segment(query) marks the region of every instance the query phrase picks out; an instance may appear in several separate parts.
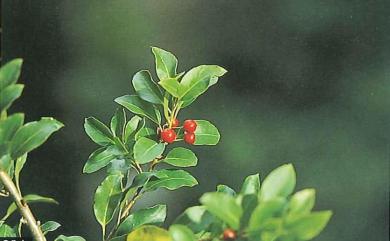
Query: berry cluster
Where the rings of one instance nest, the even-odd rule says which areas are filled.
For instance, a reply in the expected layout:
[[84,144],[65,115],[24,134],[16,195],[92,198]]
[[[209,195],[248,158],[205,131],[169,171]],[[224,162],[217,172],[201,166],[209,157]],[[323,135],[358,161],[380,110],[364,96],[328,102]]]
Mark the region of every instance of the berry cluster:
[[[184,137],[183,140],[187,143],[192,145],[195,141],[195,135],[194,133],[197,127],[197,123],[193,120],[185,120],[183,124],[184,133]],[[161,140],[169,144],[173,143],[176,139],[177,135],[174,129],[179,127],[180,123],[178,119],[175,119],[172,123],[170,128],[166,128],[162,130],[160,134],[161,138]]]

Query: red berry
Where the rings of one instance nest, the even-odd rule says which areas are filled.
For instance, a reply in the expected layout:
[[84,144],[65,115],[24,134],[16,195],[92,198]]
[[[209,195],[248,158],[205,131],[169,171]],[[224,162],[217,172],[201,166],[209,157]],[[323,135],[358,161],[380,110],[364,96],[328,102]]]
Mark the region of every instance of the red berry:
[[174,119],[172,123],[172,127],[174,128],[179,126],[180,123],[178,119]]
[[194,145],[195,139],[195,134],[190,132],[185,132],[184,137],[184,141],[187,143],[192,145],[193,143]]
[[176,139],[176,134],[174,130],[172,129],[165,129],[161,131],[161,140],[168,143],[173,143]]
[[191,133],[195,132],[195,131],[197,127],[197,123],[193,120],[185,120],[183,126],[184,130]]
[[237,237],[237,236],[236,232],[232,229],[228,228],[229,229],[225,229],[223,233],[223,240],[228,241],[232,241],[236,239]]

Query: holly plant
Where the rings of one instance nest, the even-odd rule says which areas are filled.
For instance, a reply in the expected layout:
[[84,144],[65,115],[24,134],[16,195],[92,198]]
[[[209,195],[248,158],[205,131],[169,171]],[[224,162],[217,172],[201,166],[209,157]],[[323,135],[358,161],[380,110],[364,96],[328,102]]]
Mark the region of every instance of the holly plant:
[[[49,232],[55,231],[61,226],[58,222],[52,221],[41,222],[37,220],[30,209],[29,205],[35,203],[40,203],[59,204],[52,198],[34,194],[30,194],[22,195],[22,189],[20,183],[20,174],[28,159],[28,153],[35,149],[44,143],[52,133],[57,131],[64,126],[62,123],[52,118],[44,117],[37,121],[24,123],[24,113],[16,113],[9,115],[7,111],[13,102],[21,96],[24,85],[16,83],[20,75],[22,63],[22,59],[15,59],[4,65],[0,70],[0,171],[0,198],[7,198],[10,203],[9,207],[5,210],[0,221],[0,237],[22,237],[25,232],[24,227],[27,226],[35,241],[46,241],[45,235]],[[83,238],[76,236],[67,237],[63,235],[59,235],[54,241],[85,241]],[[15,224],[11,224],[9,220],[15,214],[18,209],[20,215],[19,222]]]

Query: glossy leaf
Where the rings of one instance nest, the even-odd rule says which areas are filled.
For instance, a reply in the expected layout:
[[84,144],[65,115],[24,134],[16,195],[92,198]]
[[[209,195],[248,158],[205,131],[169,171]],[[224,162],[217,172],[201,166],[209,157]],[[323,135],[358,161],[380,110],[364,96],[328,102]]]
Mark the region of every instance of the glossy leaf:
[[220,135],[218,130],[213,124],[208,121],[204,120],[196,120],[197,126],[195,133],[195,141],[194,145],[215,145],[219,142],[220,138]]
[[94,200],[94,213],[97,220],[100,224],[104,230],[106,225],[112,220],[115,211],[119,204],[121,197],[122,192],[121,185],[122,175],[108,175],[105,179],[98,187],[95,193]]
[[119,155],[123,154],[116,146],[112,145],[107,147],[103,147],[98,149],[90,155],[87,161],[84,166],[83,171],[85,173],[92,173],[97,171],[106,166],[112,161],[116,159]]
[[217,192],[219,192],[227,194],[231,196],[236,196],[236,194],[235,190],[226,185],[220,184],[221,185],[217,185]]
[[294,220],[292,223],[287,223],[286,227],[290,235],[294,236],[300,240],[309,240],[317,236],[325,227],[330,219],[332,215],[332,211],[322,211],[318,212],[314,212],[306,215]]
[[251,216],[258,204],[258,198],[257,194],[247,194],[243,196],[242,195],[241,206],[243,210],[243,214],[240,221],[241,225],[241,227],[246,227],[248,224]]
[[160,124],[161,121],[157,109],[151,104],[141,99],[136,95],[127,95],[116,98],[115,101],[116,102],[124,107],[133,113],[143,117],[145,117],[157,124]]
[[145,185],[145,189],[151,191],[149,190],[154,190],[160,188],[165,188],[169,190],[173,190],[186,186],[186,187],[190,187],[194,186],[198,184],[197,180],[190,174],[188,172],[181,170],[169,170],[163,169],[156,172],[154,177]]
[[17,235],[15,231],[11,227],[6,224],[2,223],[4,224],[0,224],[0,237],[16,237]]
[[254,174],[256,175],[251,175],[247,177],[246,178],[244,181],[243,185],[242,185],[240,193],[244,195],[251,194],[256,194],[259,192],[260,188],[260,179],[259,174]]
[[19,187],[20,175],[21,172],[27,160],[27,154],[24,155],[16,159],[15,166],[15,170],[14,174],[15,182],[17,186],[18,187]]
[[113,135],[122,138],[123,134],[124,136],[126,121],[126,114],[123,108],[118,108],[115,113],[111,120],[110,124],[110,128]]
[[6,141],[10,141],[18,129],[23,125],[24,119],[24,114],[22,113],[18,113],[7,117],[6,119],[2,120],[0,120],[0,143],[2,143]]
[[188,208],[182,213],[182,214],[178,216],[174,222],[176,224],[181,224],[185,225],[191,229],[194,233],[198,233],[207,229],[215,220],[215,218],[208,212],[204,206],[196,206]]
[[162,161],[171,165],[179,167],[187,167],[196,166],[198,160],[195,154],[190,150],[185,148],[179,147],[172,149]]
[[4,89],[6,87],[12,84],[16,83],[20,75],[23,60],[19,58],[10,61],[0,68],[0,91]]
[[165,78],[158,82],[158,84],[170,94],[175,97],[178,98],[180,97],[180,93],[181,87],[180,83],[177,77],[173,78]]
[[150,162],[162,154],[165,148],[165,144],[163,143],[158,143],[154,141],[144,137],[141,137],[140,139],[136,141],[133,151],[135,160],[139,163],[142,164]]
[[0,111],[4,111],[8,109],[15,100],[21,96],[24,86],[25,85],[19,84],[14,84],[8,86],[1,91],[0,92]]
[[314,206],[315,202],[315,190],[313,189],[305,189],[298,192],[297,192],[291,197],[289,205],[289,213],[290,215],[299,214],[306,214],[310,212]]
[[109,128],[104,124],[95,118],[93,117],[89,117],[85,119],[84,128],[87,134],[91,139],[91,140],[100,145],[104,146],[108,144],[113,144],[114,142],[114,137]]
[[41,120],[27,123],[16,132],[12,140],[11,145],[11,156],[15,159],[36,148],[45,142],[49,137],[52,133],[60,129],[63,125],[62,123],[52,118],[43,117]]
[[212,193],[206,193],[200,198],[200,202],[205,206],[208,211],[228,224],[232,229],[238,230],[240,225],[240,219],[243,212],[242,207],[238,205],[234,198],[227,194],[216,192]]
[[62,225],[57,222],[53,221],[49,221],[45,222],[45,223],[41,225],[41,229],[44,234],[48,234],[46,233],[54,231],[56,230]]
[[119,226],[116,234],[118,235],[122,235],[130,233],[132,231],[142,225],[149,224],[160,224],[164,222],[166,217],[166,205],[156,205],[154,206],[149,208],[143,209],[138,210],[129,215]]
[[86,241],[85,239],[79,236],[67,236],[61,235],[57,237],[54,241]]
[[152,51],[155,57],[156,73],[160,80],[163,80],[167,78],[172,78],[176,76],[177,62],[178,62],[176,57],[171,53],[165,50],[156,47],[152,47]]
[[187,227],[183,225],[177,224],[175,225],[170,226],[169,231],[173,241],[196,241],[196,239],[194,233]]
[[[44,203],[57,204],[58,206],[58,202],[54,199],[49,197],[42,196],[35,194],[28,194],[23,197],[23,199],[26,203],[30,204],[35,203]],[[17,210],[17,205],[13,202],[8,208],[6,214],[1,220],[5,220],[6,219]]]
[[125,129],[125,131],[124,142],[127,143],[129,142],[132,135],[135,134],[136,131],[138,127],[139,123],[139,122],[143,119],[137,116],[133,116],[127,123]]
[[282,210],[285,204],[285,200],[282,198],[277,198],[271,200],[260,202],[260,204],[256,207],[251,216],[249,221],[248,230],[252,231],[257,230],[259,230],[267,219],[274,216],[274,215]]
[[141,70],[134,75],[132,81],[133,86],[139,97],[144,100],[154,104],[162,104],[163,102],[163,96],[161,91],[158,85],[154,82],[150,73],[146,70]]
[[132,232],[127,236],[127,241],[172,241],[171,237],[168,231],[165,230],[156,226],[150,225],[146,225],[138,228]]
[[260,200],[266,201],[272,199],[276,197],[286,197],[292,193],[295,187],[296,181],[296,176],[294,168],[291,164],[286,164],[279,167],[274,170],[267,176],[263,182],[260,192]]

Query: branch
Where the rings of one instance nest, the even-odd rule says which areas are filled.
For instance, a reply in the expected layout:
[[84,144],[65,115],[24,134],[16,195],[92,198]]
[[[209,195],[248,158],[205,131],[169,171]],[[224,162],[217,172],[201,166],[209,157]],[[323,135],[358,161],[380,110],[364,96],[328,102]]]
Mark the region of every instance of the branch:
[[13,198],[20,212],[31,232],[32,236],[33,236],[35,241],[46,241],[46,239],[41,230],[33,214],[27,204],[23,199],[20,193],[17,189],[11,178],[7,173],[2,170],[0,170],[0,179],[3,184]]

